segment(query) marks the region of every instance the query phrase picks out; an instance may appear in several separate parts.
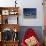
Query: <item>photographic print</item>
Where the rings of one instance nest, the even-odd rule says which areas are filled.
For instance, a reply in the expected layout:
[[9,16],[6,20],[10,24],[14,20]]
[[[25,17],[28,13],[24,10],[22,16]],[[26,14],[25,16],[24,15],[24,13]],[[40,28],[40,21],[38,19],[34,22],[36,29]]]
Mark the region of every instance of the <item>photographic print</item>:
[[37,9],[35,8],[23,8],[24,19],[25,18],[36,18],[37,14]]

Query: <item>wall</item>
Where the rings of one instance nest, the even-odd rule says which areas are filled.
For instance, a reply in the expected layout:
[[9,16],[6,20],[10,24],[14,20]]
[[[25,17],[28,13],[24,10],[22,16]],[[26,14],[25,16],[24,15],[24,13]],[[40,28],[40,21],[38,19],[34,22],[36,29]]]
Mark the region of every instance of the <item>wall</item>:
[[[43,0],[20,0],[22,1],[18,0],[17,1],[18,4],[16,5],[20,7],[19,10],[19,16],[20,14],[19,19],[19,24],[22,26],[43,26],[43,8],[42,4]],[[33,19],[29,18],[31,19],[28,19],[24,18],[23,13],[23,8],[28,8],[26,7],[31,8],[37,8],[37,18]],[[5,5],[5,7],[9,6],[7,7],[11,6],[15,6],[15,5],[14,1],[16,0],[8,0],[10,1],[6,0],[0,0],[0,6],[4,7]]]
[[[21,8],[20,15],[20,23],[22,26],[26,26],[24,25],[29,26],[42,26],[43,24],[43,11],[42,0],[25,0],[23,2],[21,1],[20,0],[21,6],[20,10]],[[37,8],[37,18],[35,19],[28,19],[22,17],[24,17],[23,14],[23,10],[22,9],[27,7],[30,8]]]

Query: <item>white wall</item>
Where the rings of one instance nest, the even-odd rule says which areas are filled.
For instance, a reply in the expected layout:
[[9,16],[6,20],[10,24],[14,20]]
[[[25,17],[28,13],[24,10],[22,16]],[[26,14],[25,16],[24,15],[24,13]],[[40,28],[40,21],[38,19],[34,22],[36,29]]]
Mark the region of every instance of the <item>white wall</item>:
[[5,7],[14,6],[15,3],[13,2],[16,0],[0,0],[0,5],[1,7]]
[[[21,25],[23,25],[26,26],[24,25],[29,26],[43,26],[43,9],[42,2],[44,1],[40,0],[26,0],[22,1],[22,0],[21,0],[20,4],[21,6],[20,10],[21,8],[20,15],[20,21]],[[31,19],[27,19],[23,18],[23,11],[22,13],[23,10],[22,9],[27,7],[32,8],[37,8],[37,17],[38,18],[34,19],[29,18]]]
[[[44,1],[40,0],[17,0],[18,4],[17,6],[21,7],[19,9],[19,16],[20,14],[19,19],[19,24],[22,26],[43,26],[43,9],[42,2]],[[30,19],[32,18],[28,19],[24,18],[23,13],[23,8],[28,8],[26,7],[31,8],[37,8],[37,18],[35,19]],[[14,6],[15,5],[14,1],[16,0],[8,0],[10,1],[6,0],[0,0],[0,6],[3,6],[1,7],[6,6]]]

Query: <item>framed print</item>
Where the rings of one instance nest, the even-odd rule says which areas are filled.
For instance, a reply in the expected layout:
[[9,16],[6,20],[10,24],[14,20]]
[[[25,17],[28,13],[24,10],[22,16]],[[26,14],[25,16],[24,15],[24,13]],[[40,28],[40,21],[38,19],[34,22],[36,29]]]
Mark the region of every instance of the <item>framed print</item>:
[[9,10],[2,10],[2,15],[9,15]]
[[25,18],[36,18],[37,13],[37,9],[35,8],[23,8],[24,19]]

